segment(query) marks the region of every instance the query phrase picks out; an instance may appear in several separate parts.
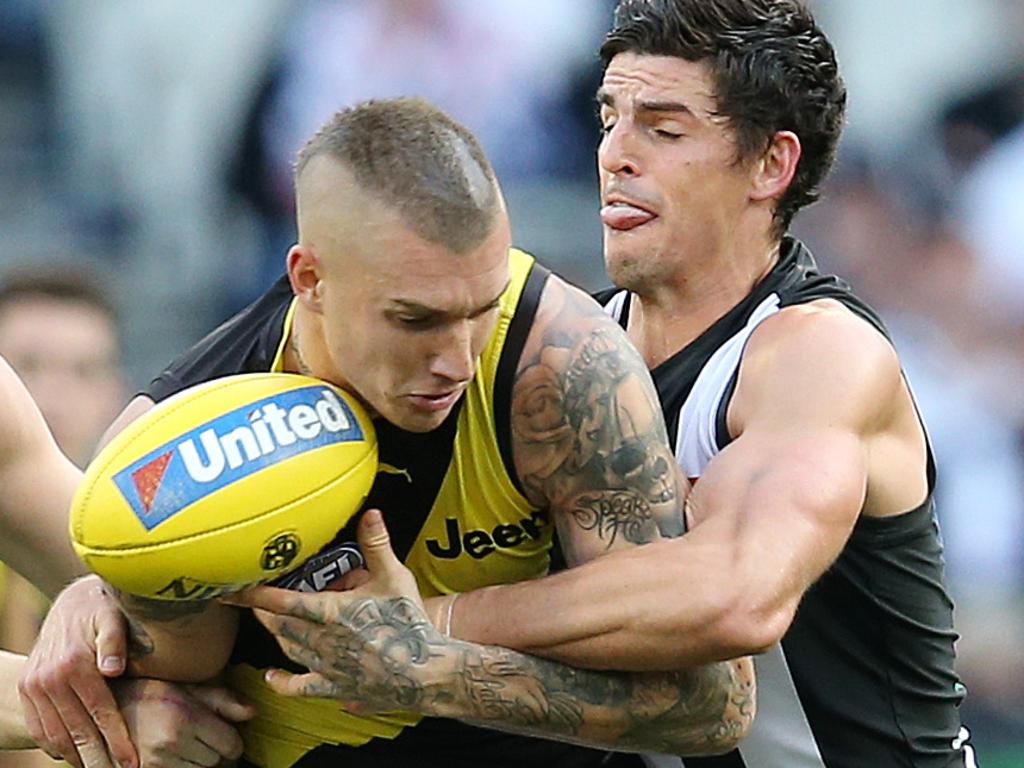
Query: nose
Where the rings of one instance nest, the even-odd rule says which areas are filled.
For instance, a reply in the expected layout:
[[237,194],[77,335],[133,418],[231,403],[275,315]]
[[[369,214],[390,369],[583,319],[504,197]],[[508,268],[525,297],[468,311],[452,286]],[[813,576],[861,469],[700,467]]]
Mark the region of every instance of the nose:
[[466,383],[473,377],[476,364],[471,323],[467,320],[455,323],[451,329],[438,340],[438,347],[430,362],[430,373],[458,384]]
[[625,119],[620,119],[604,134],[600,143],[597,154],[599,170],[612,175],[620,175],[633,176],[639,174],[639,168],[631,129]]

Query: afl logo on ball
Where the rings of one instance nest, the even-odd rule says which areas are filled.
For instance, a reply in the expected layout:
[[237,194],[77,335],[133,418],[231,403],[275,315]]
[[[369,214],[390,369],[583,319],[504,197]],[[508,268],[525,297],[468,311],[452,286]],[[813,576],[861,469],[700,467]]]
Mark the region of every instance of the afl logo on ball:
[[299,538],[294,533],[287,533],[276,536],[265,545],[262,551],[260,560],[261,568],[266,571],[275,571],[287,567],[296,557],[301,547]]

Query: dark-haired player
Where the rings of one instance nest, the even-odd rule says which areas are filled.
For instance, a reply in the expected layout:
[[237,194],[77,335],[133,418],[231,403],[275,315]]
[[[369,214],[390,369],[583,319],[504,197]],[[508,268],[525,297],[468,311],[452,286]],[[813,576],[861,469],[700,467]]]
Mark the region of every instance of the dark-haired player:
[[679,539],[596,561],[558,576],[459,597],[453,616],[456,636],[505,645],[578,665],[631,669],[666,669],[757,652],[758,716],[739,750],[721,759],[685,759],[685,765],[758,768],[863,768],[867,766],[972,766],[957,708],[965,692],[955,672],[952,606],[944,586],[941,547],[933,506],[935,475],[930,448],[895,351],[878,317],[838,279],[820,274],[808,249],[786,233],[794,213],[815,199],[833,160],[843,123],[846,95],[831,44],[803,5],[793,0],[622,0],[601,52],[607,68],[598,96],[603,134],[598,154],[607,269],[618,288],[601,297],[651,367],[678,462],[695,484],[686,506],[694,529]]

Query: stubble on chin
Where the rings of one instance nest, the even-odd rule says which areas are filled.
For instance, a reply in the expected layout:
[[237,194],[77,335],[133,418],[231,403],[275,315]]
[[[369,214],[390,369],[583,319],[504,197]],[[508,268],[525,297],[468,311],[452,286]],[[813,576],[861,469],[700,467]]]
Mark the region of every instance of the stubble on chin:
[[651,255],[642,255],[638,253],[613,253],[606,255],[606,269],[609,277],[615,286],[636,293],[644,294],[648,292],[658,284],[657,265],[657,258]]

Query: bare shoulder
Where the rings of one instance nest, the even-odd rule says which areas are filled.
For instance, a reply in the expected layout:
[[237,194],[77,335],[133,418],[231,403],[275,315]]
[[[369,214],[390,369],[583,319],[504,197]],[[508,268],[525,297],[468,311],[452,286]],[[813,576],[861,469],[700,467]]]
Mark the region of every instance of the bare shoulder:
[[548,281],[516,372],[512,401],[512,445],[517,471],[531,501],[571,519],[609,546],[621,539],[640,544],[661,534],[682,532],[678,482],[657,395],[644,362],[621,329],[589,296],[554,276]]
[[822,411],[862,432],[881,426],[890,419],[901,398],[897,397],[905,388],[898,356],[888,339],[871,324],[835,300],[820,300],[806,304],[787,307],[762,322],[751,336],[743,355],[733,417],[741,420],[756,413],[776,413],[790,420],[802,413],[814,416]]

